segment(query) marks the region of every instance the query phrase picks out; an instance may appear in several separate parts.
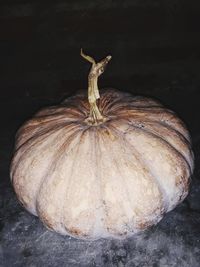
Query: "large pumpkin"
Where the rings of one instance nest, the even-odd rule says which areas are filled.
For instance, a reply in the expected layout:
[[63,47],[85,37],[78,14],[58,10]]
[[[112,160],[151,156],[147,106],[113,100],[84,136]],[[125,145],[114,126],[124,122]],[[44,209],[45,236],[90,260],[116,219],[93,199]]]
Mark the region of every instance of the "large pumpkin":
[[46,108],[40,111],[20,128],[17,134],[16,143],[16,148],[11,167],[11,179],[18,198],[27,210],[40,218],[47,227],[62,234],[66,234],[81,238],[96,238],[113,236],[117,237],[131,235],[159,222],[165,213],[171,210],[185,198],[188,192],[188,187],[193,168],[193,154],[191,150],[190,138],[186,127],[176,114],[156,101],[148,98],[135,96],[111,89],[104,90],[98,103],[96,102],[99,97],[97,79],[104,69],[111,57],[107,57],[98,63],[81,52],[82,56],[92,63],[89,79],[88,100],[86,95],[81,93],[67,99],[59,105]]

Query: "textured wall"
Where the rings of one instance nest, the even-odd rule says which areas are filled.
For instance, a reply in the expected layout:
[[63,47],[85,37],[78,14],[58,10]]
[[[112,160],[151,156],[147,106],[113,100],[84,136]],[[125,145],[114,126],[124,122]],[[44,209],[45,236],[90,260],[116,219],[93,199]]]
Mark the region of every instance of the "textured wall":
[[153,0],[149,1],[134,0],[118,1],[70,1],[2,0],[0,4],[0,31],[1,89],[4,97],[27,95],[44,97],[48,96],[59,97],[76,89],[86,87],[86,78],[89,66],[79,56],[80,47],[83,47],[85,51],[98,59],[110,53],[114,56],[112,62],[101,80],[101,86],[112,86],[133,91],[151,92],[160,88],[166,88],[172,84],[179,84],[183,81],[188,80],[190,84],[198,81],[200,62],[199,64],[200,54],[199,15],[200,5],[199,1],[174,0],[164,1]]

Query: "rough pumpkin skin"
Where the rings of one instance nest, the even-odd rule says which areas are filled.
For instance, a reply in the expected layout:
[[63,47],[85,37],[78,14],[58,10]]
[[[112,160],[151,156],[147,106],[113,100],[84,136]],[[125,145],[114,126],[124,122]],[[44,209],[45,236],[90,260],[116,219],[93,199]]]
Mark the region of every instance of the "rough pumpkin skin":
[[16,137],[16,148],[11,167],[11,179],[18,198],[27,210],[40,218],[47,227],[60,233],[82,238],[95,239],[105,237],[115,237],[128,236],[143,230],[160,221],[165,213],[171,210],[187,196],[190,178],[193,171],[193,156],[189,134],[184,124],[173,112],[154,100],[147,98],[135,96],[112,89],[107,89],[101,93],[101,97],[98,103],[99,110],[105,119],[101,124],[93,125],[88,123],[87,119],[90,108],[86,94],[82,93],[67,99],[59,105],[46,108],[40,111],[20,128]]

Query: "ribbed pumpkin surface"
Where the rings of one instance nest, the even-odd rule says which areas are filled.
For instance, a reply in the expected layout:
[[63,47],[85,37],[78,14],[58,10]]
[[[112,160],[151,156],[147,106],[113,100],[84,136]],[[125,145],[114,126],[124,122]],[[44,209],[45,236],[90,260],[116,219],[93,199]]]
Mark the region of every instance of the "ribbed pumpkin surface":
[[17,134],[16,148],[11,167],[11,177],[17,196],[26,209],[41,219],[46,226],[62,234],[67,234],[83,238],[96,238],[112,236],[127,236],[142,230],[159,221],[165,213],[172,209],[185,198],[188,192],[189,180],[193,170],[193,154],[191,150],[190,139],[188,132],[185,126],[175,113],[164,107],[156,101],[148,98],[134,96],[111,89],[102,92],[98,105],[102,115],[106,117],[106,121],[96,126],[90,125],[85,121],[89,112],[89,107],[87,96],[81,93],[68,99],[59,105],[43,109],[21,127]]

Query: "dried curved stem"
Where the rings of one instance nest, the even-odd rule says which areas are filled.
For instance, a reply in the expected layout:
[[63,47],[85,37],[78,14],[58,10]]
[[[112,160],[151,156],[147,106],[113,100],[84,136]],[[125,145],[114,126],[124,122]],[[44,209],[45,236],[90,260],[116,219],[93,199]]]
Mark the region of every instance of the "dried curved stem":
[[89,73],[88,78],[88,99],[90,106],[90,112],[89,116],[87,120],[88,123],[96,125],[103,122],[105,119],[100,112],[98,107],[97,104],[97,99],[99,99],[100,98],[98,86],[98,78],[104,71],[106,66],[111,59],[110,55],[105,58],[99,62],[97,64],[93,58],[83,53],[82,48],[80,54],[84,59],[85,59],[91,63],[92,63],[92,66]]

